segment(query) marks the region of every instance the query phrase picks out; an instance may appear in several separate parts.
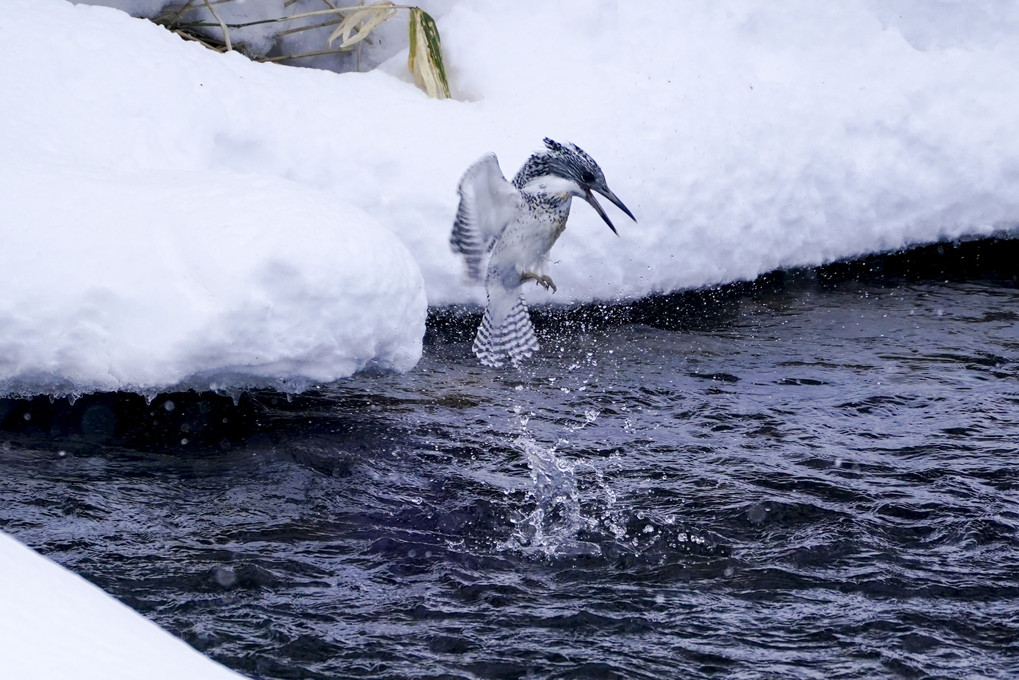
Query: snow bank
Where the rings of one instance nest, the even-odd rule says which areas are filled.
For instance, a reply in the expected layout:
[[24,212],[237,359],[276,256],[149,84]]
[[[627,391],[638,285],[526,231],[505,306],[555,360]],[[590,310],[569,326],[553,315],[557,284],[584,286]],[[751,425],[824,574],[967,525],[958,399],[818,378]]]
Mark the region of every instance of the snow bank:
[[[881,2],[600,2],[463,2],[441,21],[457,92],[469,96],[484,132],[476,146],[495,149],[512,171],[542,134],[573,140],[598,159],[613,189],[639,217],[637,226],[620,219],[621,239],[613,238],[584,205],[576,206],[552,271],[563,299],[616,298],[752,278],[776,268],[811,264],[967,234],[984,234],[1019,224],[1019,70],[1015,69],[1019,46],[1000,39],[1003,25],[1019,31],[1019,10],[1007,3],[901,3],[890,9]],[[450,279],[426,269],[431,299],[460,296]],[[992,13],[991,21],[962,26],[958,15]]]
[[[153,394],[166,386],[224,389],[261,384],[291,391],[348,376],[370,365],[407,371],[420,356],[426,306],[419,271],[404,247],[361,211],[280,179],[210,171],[195,174],[167,171],[115,172],[22,164],[0,184],[0,197],[13,227],[4,234],[4,265],[0,274],[0,393],[19,394],[129,390]],[[57,194],[46,203],[38,188],[49,187]]]
[[0,654],[0,677],[22,680],[179,680],[186,678],[197,680],[243,680],[241,676],[212,661],[78,576],[30,550],[0,531],[0,600],[3,604],[3,614],[0,618],[0,639],[4,640]]
[[[21,10],[37,22],[1,28],[5,63],[19,66],[3,70],[0,80],[15,95],[0,103],[4,165],[0,168],[3,252],[0,263],[0,395],[61,394],[121,390],[153,394],[166,389],[233,389],[265,385],[291,391],[349,376],[365,368],[408,370],[419,359],[427,304],[419,267],[401,242],[361,210],[323,191],[254,169],[221,169],[216,159],[198,160],[194,146],[161,133],[160,126],[185,124],[195,136],[210,135],[242,156],[244,143],[188,117],[190,104],[177,104],[202,92],[201,73],[193,80],[170,64],[181,45],[175,38],[169,51],[128,54],[106,46],[124,40],[138,48],[167,32],[116,12],[43,1]],[[228,65],[252,66],[235,54],[217,76],[238,79]],[[194,52],[199,64],[213,53]]]
[[[116,10],[49,0],[8,0],[0,39],[0,86],[13,95],[0,101],[0,186],[7,215],[3,269],[4,300],[2,373],[9,385],[67,384],[148,389],[174,381],[212,384],[233,374],[273,381],[326,379],[370,363],[407,368],[419,349],[422,315],[415,265],[355,205],[398,236],[421,268],[430,305],[483,301],[483,290],[464,284],[462,265],[447,247],[459,176],[482,153],[495,151],[509,176],[547,136],[577,143],[599,160],[613,189],[639,217],[636,225],[616,215],[622,238],[614,237],[582,202],[552,256],[556,295],[531,288],[532,301],[570,302],[625,298],[756,277],[764,272],[938,240],[1010,230],[1019,222],[1019,55],[1019,10],[1008,1],[916,3],[852,0],[843,3],[667,2],[450,0],[438,18],[456,101],[432,101],[408,82],[403,53],[368,74],[344,74],[252,63],[237,54],[219,55]],[[334,310],[320,306],[343,291]]]
[[[586,205],[576,205],[570,226],[553,255],[558,294],[529,291],[534,300],[566,302],[629,297],[750,278],[776,268],[811,264],[914,244],[1011,229],[1019,222],[1019,53],[1019,7],[1007,0],[916,2],[873,0],[822,3],[800,0],[778,4],[750,0],[669,2],[463,0],[442,4],[437,15],[454,93],[461,101],[433,102],[405,83],[405,57],[398,53],[379,73],[342,75],[286,73],[253,65],[231,65],[242,80],[219,79],[211,84],[233,112],[206,105],[184,88],[175,99],[192,99],[188,125],[161,117],[158,135],[220,159],[227,166],[259,169],[327,189],[362,207],[401,237],[422,266],[431,305],[483,300],[482,290],[464,286],[461,265],[446,247],[458,180],[466,166],[487,151],[497,152],[507,175],[514,172],[544,136],[574,141],[598,159],[614,189],[640,219],[636,226],[620,219],[621,239],[613,237]],[[151,34],[146,51],[173,54],[180,80],[223,69]],[[234,154],[213,139],[189,136],[194,119],[241,145],[246,153]]]

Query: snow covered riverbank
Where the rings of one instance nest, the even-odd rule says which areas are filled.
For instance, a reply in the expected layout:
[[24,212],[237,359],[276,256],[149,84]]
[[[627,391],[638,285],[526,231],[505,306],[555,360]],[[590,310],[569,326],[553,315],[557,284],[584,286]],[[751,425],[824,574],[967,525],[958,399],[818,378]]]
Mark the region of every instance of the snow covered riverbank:
[[[166,389],[236,389],[258,386],[298,391],[310,384],[337,380],[367,368],[409,370],[420,357],[427,301],[419,267],[404,245],[372,217],[335,195],[259,169],[227,168],[192,142],[205,136],[230,147],[229,128],[215,129],[192,117],[194,98],[208,91],[212,109],[222,105],[216,81],[242,82],[250,63],[235,54],[217,63],[159,28],[112,10],[45,1],[25,4],[3,31],[4,62],[19,65],[0,74],[6,91],[19,93],[0,104],[4,163],[0,171],[0,204],[4,205],[0,309],[0,396],[126,390],[153,395]],[[166,132],[183,125],[191,141],[167,137]],[[246,106],[225,109],[243,117]]]
[[116,10],[49,0],[11,0],[0,39],[0,86],[16,95],[0,101],[0,200],[5,206],[0,333],[0,393],[273,385],[288,389],[342,377],[368,366],[407,370],[419,357],[425,306],[481,301],[484,291],[464,284],[461,264],[447,247],[458,178],[470,162],[494,150],[510,175],[545,136],[577,142],[601,163],[611,186],[639,218],[614,238],[586,205],[578,205],[552,260],[557,294],[529,290],[533,302],[565,303],[620,299],[753,278],[761,273],[944,239],[1009,231],[1019,222],[1019,46],[1007,37],[1019,27],[1019,13],[1006,3],[881,3],[859,0],[833,6],[804,2],[780,7],[751,2],[448,2],[437,13],[456,101],[432,101],[406,80],[402,55],[369,74],[344,74],[252,63],[237,54],[219,55]]
[[184,677],[199,680],[242,680],[242,676],[212,661],[78,576],[30,550],[0,531],[0,599],[3,603],[3,614],[0,618],[0,677],[24,680],[179,680]]

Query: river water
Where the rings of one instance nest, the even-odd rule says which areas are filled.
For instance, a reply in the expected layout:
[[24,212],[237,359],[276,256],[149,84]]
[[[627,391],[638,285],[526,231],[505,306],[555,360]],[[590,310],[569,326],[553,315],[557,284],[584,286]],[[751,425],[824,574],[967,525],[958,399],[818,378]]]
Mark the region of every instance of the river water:
[[150,402],[117,394],[67,402],[1,402],[0,528],[87,578],[210,656],[255,678],[748,678],[1019,677],[1019,285],[1012,274],[978,263],[1000,252],[1000,242],[983,243],[961,253],[963,265],[930,269],[931,252],[845,271],[798,272],[740,287],[619,306],[538,313],[541,354],[521,369],[485,370],[470,356],[470,334],[478,314],[435,313],[420,366],[406,375],[363,376],[298,398],[259,393],[238,399],[170,395]]

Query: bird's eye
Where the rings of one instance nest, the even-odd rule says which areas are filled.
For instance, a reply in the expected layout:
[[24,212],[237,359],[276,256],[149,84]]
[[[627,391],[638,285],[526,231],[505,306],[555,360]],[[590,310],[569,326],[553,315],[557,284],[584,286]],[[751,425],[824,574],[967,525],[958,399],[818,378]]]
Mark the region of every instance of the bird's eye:
[[581,175],[581,179],[586,183],[591,184],[595,179],[595,178],[592,172],[588,170],[584,170]]

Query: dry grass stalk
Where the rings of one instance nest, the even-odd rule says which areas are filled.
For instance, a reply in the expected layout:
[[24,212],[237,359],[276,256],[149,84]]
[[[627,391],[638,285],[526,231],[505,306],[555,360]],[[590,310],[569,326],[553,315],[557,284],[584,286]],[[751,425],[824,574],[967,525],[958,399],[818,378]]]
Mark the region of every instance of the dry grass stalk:
[[214,7],[210,0],[204,0],[205,6],[217,21],[222,29],[225,43],[227,51],[232,51],[231,39],[226,25]]
[[[381,0],[372,4],[352,7],[336,7],[331,0],[321,0],[329,8],[297,13],[287,16],[237,23],[226,23],[213,6],[235,1],[233,0],[201,0],[216,22],[182,22],[181,18],[187,11],[197,9],[195,0],[187,1],[171,15],[160,20],[161,24],[190,40],[196,40],[217,51],[224,51],[217,39],[198,33],[196,29],[217,28],[222,32],[226,52],[234,49],[229,29],[241,29],[252,26],[288,22],[317,17],[331,17],[326,21],[280,31],[277,35],[285,35],[337,25],[327,39],[329,45],[340,39],[338,48],[271,57],[254,57],[258,61],[281,62],[348,51],[357,47],[379,26],[395,16],[397,10],[406,10],[410,13],[408,66],[417,84],[433,98],[447,98],[451,96],[442,58],[439,34],[433,18],[416,6],[398,5],[388,0]],[[294,5],[300,0],[285,0],[284,9]]]
[[356,10],[347,15],[336,29],[330,35],[327,42],[331,45],[337,38],[342,38],[340,48],[348,48],[366,38],[370,32],[396,14],[397,8],[392,2],[384,0]]

